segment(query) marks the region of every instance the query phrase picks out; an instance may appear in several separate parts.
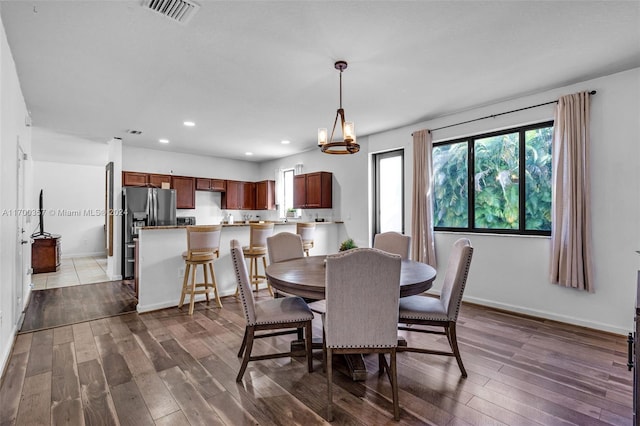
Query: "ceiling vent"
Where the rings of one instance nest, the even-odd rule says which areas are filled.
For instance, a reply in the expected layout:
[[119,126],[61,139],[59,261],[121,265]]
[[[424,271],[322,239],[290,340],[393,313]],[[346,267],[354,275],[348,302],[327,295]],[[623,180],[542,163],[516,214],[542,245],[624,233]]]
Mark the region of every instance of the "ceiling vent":
[[179,23],[184,24],[188,23],[199,9],[200,5],[196,4],[195,2],[183,0],[143,0],[143,7],[153,11]]

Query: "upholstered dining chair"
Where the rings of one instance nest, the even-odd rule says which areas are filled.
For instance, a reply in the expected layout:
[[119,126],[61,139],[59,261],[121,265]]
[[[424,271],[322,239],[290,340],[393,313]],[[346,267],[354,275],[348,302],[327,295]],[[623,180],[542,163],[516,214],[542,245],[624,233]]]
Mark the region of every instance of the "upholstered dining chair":
[[288,232],[280,232],[266,239],[268,255],[270,263],[276,263],[288,260],[300,258],[304,257],[303,243],[300,235]]
[[[204,226],[187,226],[186,230],[187,234],[187,251],[182,254],[185,264],[185,269],[181,294],[178,308],[181,308],[185,300],[185,296],[189,295],[189,315],[193,315],[195,298],[195,294],[205,294],[206,301],[209,303],[209,293],[213,289],[216,302],[219,307],[222,307],[216,282],[213,265],[214,259],[219,257],[219,250],[220,238],[222,225],[206,225]],[[198,283],[196,278],[198,265],[202,265],[204,277],[204,282]]]
[[[240,369],[236,378],[237,382],[241,381],[248,364],[251,361],[293,356],[293,352],[275,353],[252,356],[253,343],[255,339],[295,333],[300,333],[300,329],[304,328],[307,365],[309,374],[313,371],[312,358],[312,326],[313,314],[302,298],[298,297],[287,297],[275,299],[271,299],[255,302],[241,246],[237,240],[231,240],[230,245],[231,256],[246,322],[245,332],[238,355],[243,358]],[[255,333],[263,330],[280,330],[261,334]]]
[[296,233],[301,236],[302,239],[304,252],[306,256],[309,256],[309,250],[314,247],[314,236],[316,227],[315,223],[298,222],[296,225]]
[[[269,292],[273,297],[273,292],[270,285],[266,279],[266,276],[258,273],[258,260],[262,258],[263,267],[266,271],[267,264],[266,262],[267,250],[266,239],[273,234],[274,227],[274,223],[252,223],[250,226],[250,245],[243,247],[243,253],[245,258],[249,260],[250,265],[249,270],[249,275],[251,282],[255,287],[256,292],[261,281],[267,281],[267,287]],[[236,297],[238,293],[238,290],[236,290]]]
[[[473,248],[470,241],[466,238],[461,238],[454,243],[448,262],[440,297],[436,298],[419,295],[401,298],[399,305],[399,330],[447,335],[446,336],[452,352],[441,351],[407,346],[398,348],[401,351],[406,351],[455,357],[463,377],[468,377],[463,364],[457,342],[456,329],[456,324],[473,254]],[[443,331],[404,326],[413,325],[443,327]]]
[[[281,232],[267,238],[267,248],[270,262],[271,264],[304,257],[303,245],[301,236],[300,235],[288,232]],[[291,296],[290,294],[275,290],[275,297],[287,296]]]
[[[348,354],[379,353],[380,375],[386,371],[391,384],[392,391],[394,419],[399,420],[399,408],[396,361],[397,337],[397,319],[401,266],[400,256],[369,248],[359,248],[336,254],[327,256],[326,269],[326,311],[323,317],[324,335],[324,361],[326,365],[328,396],[327,416],[329,421],[333,420],[332,407],[332,354]],[[385,356],[386,352],[390,354],[390,362],[388,365]]]
[[385,233],[375,234],[373,247],[374,248],[387,252],[400,255],[404,259],[408,259],[409,257],[411,237],[397,232],[390,231]]

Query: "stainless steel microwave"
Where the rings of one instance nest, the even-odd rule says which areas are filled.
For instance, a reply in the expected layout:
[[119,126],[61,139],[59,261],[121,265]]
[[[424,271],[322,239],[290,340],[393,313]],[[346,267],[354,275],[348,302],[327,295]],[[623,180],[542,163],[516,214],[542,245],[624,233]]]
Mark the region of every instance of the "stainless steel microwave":
[[187,216],[189,217],[177,217],[177,225],[180,226],[189,226],[196,225],[196,218],[192,216]]

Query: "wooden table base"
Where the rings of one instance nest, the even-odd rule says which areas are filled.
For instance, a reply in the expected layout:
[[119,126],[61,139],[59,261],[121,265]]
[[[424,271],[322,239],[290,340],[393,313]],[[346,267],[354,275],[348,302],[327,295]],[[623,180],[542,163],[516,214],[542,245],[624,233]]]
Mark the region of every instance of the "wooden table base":
[[[345,354],[343,356],[350,375],[353,381],[364,381],[367,377],[367,372],[365,362],[362,354]],[[293,340],[290,345],[292,356],[301,357],[306,356],[304,340]],[[312,349],[322,349],[322,338],[313,338]]]

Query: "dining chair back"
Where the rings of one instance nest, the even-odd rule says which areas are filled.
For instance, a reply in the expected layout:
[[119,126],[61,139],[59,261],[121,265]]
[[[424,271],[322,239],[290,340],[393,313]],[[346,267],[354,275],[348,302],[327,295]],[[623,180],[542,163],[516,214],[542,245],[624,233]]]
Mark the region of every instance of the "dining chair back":
[[300,258],[304,257],[303,245],[301,236],[300,235],[288,232],[281,232],[267,238],[267,249],[270,263],[276,263],[288,260]]
[[[186,296],[189,296],[189,315],[192,315],[194,310],[195,296],[198,294],[205,294],[206,303],[209,303],[209,293],[213,289],[216,302],[219,307],[222,307],[216,282],[214,270],[214,259],[219,257],[219,249],[221,229],[222,225],[207,225],[203,226],[186,226],[187,240],[187,250],[182,255],[185,262],[185,270],[184,274],[180,300],[178,304],[178,308],[182,308]],[[204,282],[197,282],[197,265],[202,266],[204,278]]]
[[385,233],[375,234],[373,247],[374,248],[387,252],[400,255],[404,259],[409,259],[411,237],[397,232],[390,231]]
[[[396,255],[369,248],[359,248],[326,257],[326,311],[324,317],[324,345],[326,349],[325,359],[328,385],[328,418],[332,421],[332,355],[336,353],[379,353],[380,374],[386,371],[391,383],[395,419],[399,419],[399,410],[396,365],[397,331],[397,321],[401,266],[401,257]],[[390,368],[386,361],[385,352],[390,354]]]
[[[311,348],[312,344],[312,326],[313,314],[302,298],[296,296],[273,299],[268,299],[256,302],[252,293],[250,278],[247,270],[241,245],[237,240],[230,240],[230,252],[246,324],[244,336],[238,355],[243,358],[236,380],[241,381],[249,362],[284,357],[290,357],[294,355],[292,351],[266,354],[252,356],[253,343],[255,339],[267,337],[271,337],[294,333],[299,334],[304,330],[305,350],[308,372],[313,372]],[[256,332],[266,330],[281,330],[257,335]]]
[[[460,238],[454,244],[448,262],[440,297],[436,298],[419,295],[402,298],[399,305],[399,330],[446,335],[451,350],[450,352],[416,347],[410,345],[400,348],[401,351],[415,352],[455,357],[463,377],[468,377],[462,361],[457,341],[456,324],[473,254],[473,248],[470,241],[466,238]],[[407,325],[418,325],[443,327],[443,331],[413,327]]]

